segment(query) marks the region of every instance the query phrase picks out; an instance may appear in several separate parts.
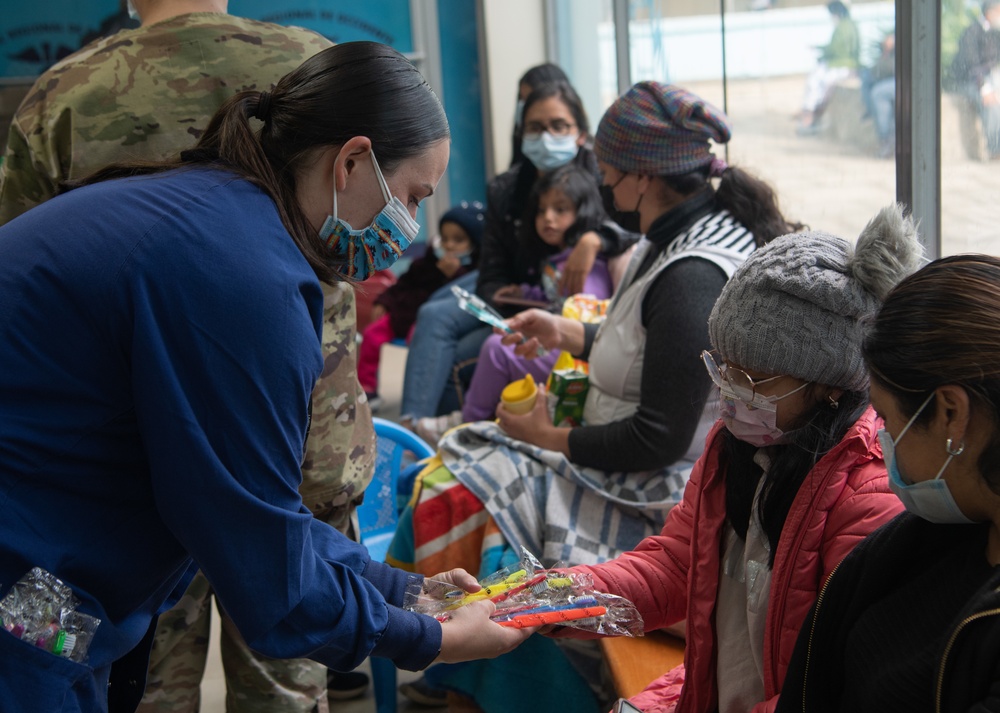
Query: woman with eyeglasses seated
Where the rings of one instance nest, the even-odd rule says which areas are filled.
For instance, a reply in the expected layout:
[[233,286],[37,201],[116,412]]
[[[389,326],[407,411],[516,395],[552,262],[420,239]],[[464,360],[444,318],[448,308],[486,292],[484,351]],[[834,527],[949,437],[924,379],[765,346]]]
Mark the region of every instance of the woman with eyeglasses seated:
[[915,712],[920,711],[1000,711],[1000,358],[1000,258],[970,254],[936,260],[899,284],[890,294],[865,335],[862,351],[871,375],[871,402],[885,424],[879,435],[889,473],[889,484],[908,511],[863,541],[828,578],[823,595],[806,620],[789,667],[777,711]]
[[[588,119],[580,97],[568,82],[556,81],[535,86],[523,104],[522,161],[492,180],[487,190],[486,210],[478,271],[459,280],[455,284],[476,293],[507,317],[525,308],[510,303],[509,299],[521,297],[522,286],[541,285],[538,250],[520,237],[520,223],[535,220],[526,214],[532,189],[540,176],[572,163],[592,176],[596,186],[601,178],[591,144]],[[400,421],[434,444],[447,428],[461,423],[462,400],[483,343],[493,330],[460,309],[449,291],[433,294],[418,312],[405,370]],[[607,220],[598,230],[589,230],[575,237],[559,283],[560,293],[568,296],[581,291],[599,253],[608,258],[622,253],[639,238]]]
[[828,574],[863,537],[898,513],[902,505],[889,489],[876,433],[882,424],[868,403],[868,377],[862,357],[862,320],[875,312],[889,288],[915,267],[921,254],[913,223],[894,206],[881,211],[863,231],[854,250],[846,240],[816,231],[783,236],[754,252],[723,289],[707,323],[714,352],[702,355],[718,394],[720,420],[713,428],[679,505],[671,510],[661,534],[644,539],[636,548],[607,563],[574,569],[593,574],[596,588],[625,597],[636,603],[648,632],[686,619],[687,633],[684,665],[656,680],[631,701],[642,711],[758,713],[773,710],[800,627]]

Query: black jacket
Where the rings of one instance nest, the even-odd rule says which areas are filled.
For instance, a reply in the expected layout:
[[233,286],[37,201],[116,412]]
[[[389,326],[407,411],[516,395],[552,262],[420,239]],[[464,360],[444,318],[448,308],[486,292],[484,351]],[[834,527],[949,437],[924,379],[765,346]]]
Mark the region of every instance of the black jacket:
[[[905,512],[869,536],[832,572],[802,627],[775,713],[830,711],[971,712],[1000,711],[1000,568],[991,567],[985,562],[986,525],[939,525]],[[899,649],[898,657],[871,656],[859,642],[875,641],[880,651]],[[940,612],[937,601],[950,600],[954,606]],[[956,574],[949,582],[937,575],[950,570]]]

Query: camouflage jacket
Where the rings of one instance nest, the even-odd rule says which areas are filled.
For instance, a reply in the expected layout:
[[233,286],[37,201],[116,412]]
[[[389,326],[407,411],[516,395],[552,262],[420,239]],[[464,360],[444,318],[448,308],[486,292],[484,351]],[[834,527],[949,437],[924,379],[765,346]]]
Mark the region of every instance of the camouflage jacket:
[[161,160],[193,145],[223,101],[243,89],[267,89],[313,54],[333,44],[313,31],[211,13],[191,13],[97,40],[50,68],[39,77],[17,111],[11,125],[4,162],[0,168],[0,225],[55,195],[59,181],[84,176],[111,163],[124,160]]
[[312,418],[303,467],[303,481],[300,490],[304,503],[316,517],[344,531],[354,506],[371,480],[375,462],[375,437],[371,411],[357,376],[356,313],[354,287],[346,282],[332,285],[323,284],[324,304],[322,339],[323,369],[312,395]]

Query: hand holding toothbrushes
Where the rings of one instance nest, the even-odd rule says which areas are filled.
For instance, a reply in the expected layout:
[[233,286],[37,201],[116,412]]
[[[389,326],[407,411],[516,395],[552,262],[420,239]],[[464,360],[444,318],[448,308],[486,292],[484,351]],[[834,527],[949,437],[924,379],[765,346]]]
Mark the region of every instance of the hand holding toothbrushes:
[[620,597],[596,591],[589,575],[570,573],[544,568],[526,551],[521,564],[502,569],[479,582],[480,589],[471,592],[469,587],[461,588],[451,587],[446,583],[425,580],[423,595],[407,604],[407,608],[434,616],[445,623],[464,616],[468,607],[493,606],[489,619],[500,626],[534,631],[538,627],[553,625],[568,626],[610,636],[642,636],[642,618],[631,603]]

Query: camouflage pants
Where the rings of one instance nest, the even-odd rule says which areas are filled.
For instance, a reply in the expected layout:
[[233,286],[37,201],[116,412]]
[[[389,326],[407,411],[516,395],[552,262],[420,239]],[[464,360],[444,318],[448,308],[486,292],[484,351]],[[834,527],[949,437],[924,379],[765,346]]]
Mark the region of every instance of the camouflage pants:
[[[151,653],[145,692],[137,713],[198,713],[200,706],[200,688],[207,661],[213,591],[206,577],[199,571],[178,603],[159,618]],[[221,620],[220,649],[226,684],[226,713],[329,713],[327,698],[327,668],[309,659],[272,659],[251,651],[244,642],[235,625],[220,607],[219,612]],[[353,502],[326,520],[343,531],[357,532]]]

